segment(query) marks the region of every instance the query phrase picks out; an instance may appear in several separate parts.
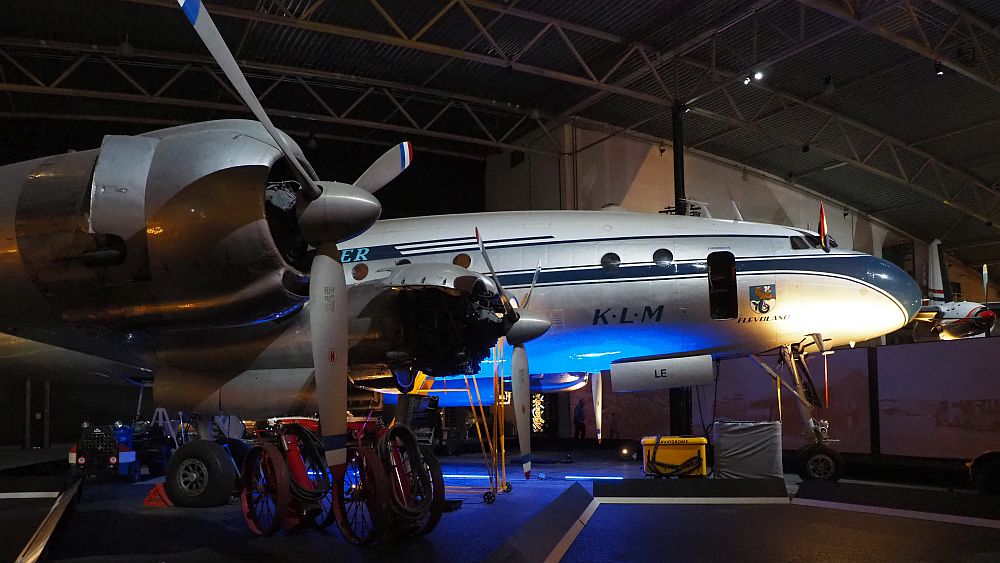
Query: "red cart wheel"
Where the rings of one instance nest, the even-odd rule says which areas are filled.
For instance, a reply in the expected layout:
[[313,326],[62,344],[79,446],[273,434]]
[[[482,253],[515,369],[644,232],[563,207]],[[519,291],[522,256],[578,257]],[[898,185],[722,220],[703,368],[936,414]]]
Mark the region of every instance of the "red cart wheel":
[[343,476],[339,476],[334,471],[333,488],[333,514],[344,537],[348,542],[356,544],[368,544],[377,540],[385,525],[388,486],[383,465],[371,448],[363,446],[359,448],[349,448],[346,470]]
[[[442,469],[439,462],[430,447],[420,444],[419,449],[425,467],[431,478],[431,489],[430,494],[432,498],[429,509],[417,519],[417,528],[414,535],[425,535],[433,531],[438,524],[444,511],[446,502],[445,493],[445,487]],[[427,493],[421,490],[417,494],[422,496]]]
[[269,536],[276,532],[281,526],[289,507],[289,494],[288,473],[285,461],[279,450],[273,445],[262,443],[252,447],[245,457],[239,485],[243,516],[250,530],[256,535]]

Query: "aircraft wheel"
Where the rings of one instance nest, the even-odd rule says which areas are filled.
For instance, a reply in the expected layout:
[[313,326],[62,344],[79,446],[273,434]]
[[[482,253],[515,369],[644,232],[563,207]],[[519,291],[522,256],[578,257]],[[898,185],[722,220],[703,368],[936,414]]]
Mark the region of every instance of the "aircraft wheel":
[[286,462],[278,449],[271,444],[264,443],[253,446],[245,456],[240,481],[240,493],[243,516],[248,526],[253,533],[260,536],[269,536],[276,532],[281,526],[290,505],[289,477]]
[[512,492],[513,487],[512,483],[508,482],[507,482],[504,487],[504,492],[508,494]]
[[368,544],[376,541],[383,530],[387,515],[387,495],[391,494],[383,465],[373,450],[367,447],[349,448],[346,469],[343,475],[337,475],[334,471],[333,482],[333,511],[341,533],[348,542],[356,544]]
[[844,468],[844,462],[840,453],[822,444],[812,444],[799,451],[796,460],[800,476],[805,480],[828,481],[837,481],[842,476]]
[[442,469],[440,464],[430,447],[420,444],[419,449],[424,465],[430,476],[431,489],[430,494],[432,498],[430,506],[426,512],[416,519],[418,528],[413,535],[425,535],[433,531],[440,521],[446,505],[445,488]]
[[172,455],[168,464],[164,486],[168,497],[176,506],[201,508],[223,505],[227,503],[232,493],[236,479],[236,470],[231,458],[224,448],[212,441],[204,440],[193,440],[179,447]]
[[1000,461],[993,461],[985,464],[976,470],[975,480],[978,491],[984,495],[1000,495]]
[[491,491],[488,491],[483,494],[484,502],[487,504],[492,504],[496,501],[496,497],[495,493]]

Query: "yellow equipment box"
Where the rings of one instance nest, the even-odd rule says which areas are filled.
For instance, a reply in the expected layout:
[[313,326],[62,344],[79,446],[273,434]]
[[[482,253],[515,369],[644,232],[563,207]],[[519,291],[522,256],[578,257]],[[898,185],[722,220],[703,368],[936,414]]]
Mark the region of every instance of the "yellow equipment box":
[[686,476],[707,476],[706,452],[707,438],[700,437],[646,436],[642,439],[644,466],[644,475],[659,477]]

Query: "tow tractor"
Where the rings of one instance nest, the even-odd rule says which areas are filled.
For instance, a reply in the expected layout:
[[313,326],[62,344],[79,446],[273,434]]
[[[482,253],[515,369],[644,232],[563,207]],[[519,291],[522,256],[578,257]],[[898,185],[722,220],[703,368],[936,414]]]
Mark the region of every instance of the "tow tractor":
[[145,421],[137,421],[131,425],[123,425],[120,421],[110,425],[91,426],[85,422],[79,441],[69,450],[68,461],[74,471],[84,476],[111,476],[123,478],[130,481],[138,480],[143,465],[147,466],[150,476],[164,472],[170,450],[162,429]]

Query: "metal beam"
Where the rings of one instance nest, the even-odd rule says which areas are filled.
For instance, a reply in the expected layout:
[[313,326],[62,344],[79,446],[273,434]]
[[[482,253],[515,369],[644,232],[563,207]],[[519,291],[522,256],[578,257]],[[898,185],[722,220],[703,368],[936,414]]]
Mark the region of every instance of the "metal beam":
[[[956,26],[949,28],[947,35],[934,45],[929,40],[919,41],[898,32],[898,26],[891,26],[875,21],[861,19],[841,4],[827,0],[795,0],[804,5],[827,14],[887,40],[899,46],[921,55],[929,60],[942,65],[1000,94],[1000,83],[996,74],[990,68],[985,56],[979,56],[975,66],[967,65],[952,56],[954,41],[945,41],[951,36],[957,34],[950,31]],[[954,14],[960,28],[965,27],[965,38],[972,42],[974,47],[980,39],[976,33],[997,37],[993,28],[967,11],[944,0],[933,0],[933,4],[943,7]],[[911,28],[924,38],[924,29],[916,11],[909,8],[908,2],[902,1],[895,4],[912,16]]]
[[[30,85],[0,83],[0,92],[6,92],[36,95],[46,95],[138,103],[245,113],[249,111],[243,105],[228,103],[209,102],[169,97],[78,89],[41,87]],[[296,119],[302,119],[315,122],[384,130],[399,133],[466,143],[505,150],[511,150],[538,153],[557,157],[558,152],[546,151],[528,146],[500,142],[443,132],[349,118],[272,108],[267,108],[268,115]]]
[[[31,112],[0,112],[0,119],[36,120],[41,119],[63,121],[81,121],[105,123],[139,124],[160,127],[169,127],[191,123],[191,121],[168,118],[145,117],[101,114]],[[374,140],[356,136],[334,134],[302,129],[292,129],[284,128],[284,132],[292,137],[307,138],[311,136],[318,139],[357,144],[364,144],[382,147],[391,147],[393,143]],[[485,157],[468,153],[440,149],[423,145],[417,145],[413,149],[419,153],[428,153],[482,162]]]
[[[617,94],[666,107],[670,105],[670,100],[638,91],[603,83],[586,76],[581,76],[498,57],[454,48],[442,45],[338,25],[278,16],[224,5],[213,4],[208,8],[212,15],[320,33],[348,38],[375,42],[478,63],[525,73],[575,85],[582,86]],[[177,10],[176,0],[121,0],[125,2],[148,5]]]

